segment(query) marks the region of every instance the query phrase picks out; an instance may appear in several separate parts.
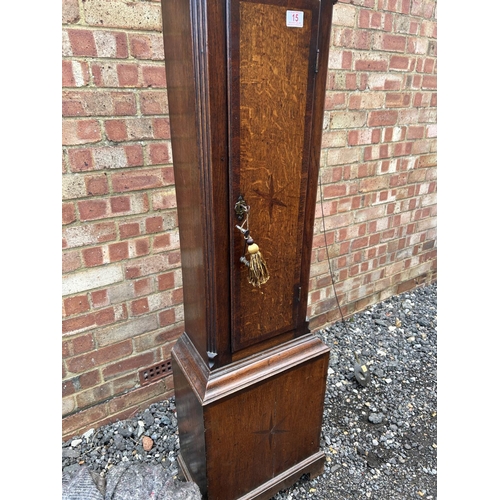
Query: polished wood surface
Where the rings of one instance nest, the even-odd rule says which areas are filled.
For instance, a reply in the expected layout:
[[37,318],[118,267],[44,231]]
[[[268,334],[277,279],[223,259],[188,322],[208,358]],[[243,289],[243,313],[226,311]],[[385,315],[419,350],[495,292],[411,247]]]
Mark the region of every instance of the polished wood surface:
[[198,52],[194,44],[189,3],[184,0],[170,0],[162,3],[163,15],[163,32],[165,52],[165,61],[168,91],[169,111],[177,202],[177,209],[180,231],[180,243],[182,258],[183,293],[185,321],[185,329],[190,335],[202,357],[207,360],[206,336],[210,329],[209,308],[205,307],[211,299],[207,285],[209,278],[206,273],[208,259],[207,244],[209,233],[207,229],[205,202],[206,195],[201,182],[207,168],[206,152],[202,150],[200,142],[200,119],[202,103],[199,98],[199,79],[194,78],[200,73],[196,66],[193,54]]
[[268,267],[271,278],[263,287],[257,288],[248,285],[246,267],[239,263],[244,239],[237,233],[235,240],[232,269],[233,309],[232,348],[236,351],[265,339],[296,328],[299,297],[303,241],[304,210],[309,168],[309,143],[311,120],[312,96],[316,59],[318,9],[313,1],[314,8],[303,9],[303,28],[291,28],[286,25],[286,13],[290,6],[275,5],[275,2],[255,2],[246,0],[231,3],[232,26],[240,28],[233,30],[230,47],[231,71],[231,108],[230,123],[232,200],[241,195],[250,207],[249,227],[251,235],[259,245]]
[[162,0],[163,32],[170,121],[181,251],[184,301],[185,329],[205,362],[214,368],[231,362],[230,332],[229,239],[229,206],[228,127],[227,120],[228,96],[225,76],[227,69],[226,16],[226,1]]
[[249,494],[259,485],[267,483],[269,488],[277,485],[281,488],[288,475],[295,478],[297,464],[303,463],[302,473],[320,471],[324,457],[319,450],[319,442],[329,354],[328,348],[317,338],[309,334],[262,353],[256,354],[227,367],[211,371],[200,369],[195,347],[185,334],[176,345],[173,352],[174,379],[180,402],[177,406],[183,471],[186,475],[198,483],[209,500],[216,499],[227,500],[239,498]]
[[[181,247],[186,330],[205,362],[213,369],[227,364],[249,353],[268,348],[275,338],[303,335],[308,332],[306,317],[313,221],[315,209],[329,36],[332,3],[313,0],[228,0],[163,0],[162,4],[166,68]],[[244,195],[250,207],[250,227],[270,270],[271,279],[258,290],[246,282],[246,268],[239,261],[242,251],[243,238],[237,229],[234,207],[240,193]],[[304,26],[299,29],[285,26],[286,10],[301,10],[304,14]]]
[[[326,345],[310,334],[306,316],[309,278],[332,8],[333,0],[162,0],[163,33],[183,276],[185,331],[174,347],[172,356],[180,445],[179,463],[186,477],[196,482],[207,500],[268,499],[304,474],[318,475],[323,470],[324,456],[319,445],[329,351]],[[235,204],[241,194],[250,208],[249,228],[269,266],[270,280],[257,289],[246,281],[246,268],[240,261],[244,239],[236,227]],[[302,27],[285,26],[289,9],[304,14]]]

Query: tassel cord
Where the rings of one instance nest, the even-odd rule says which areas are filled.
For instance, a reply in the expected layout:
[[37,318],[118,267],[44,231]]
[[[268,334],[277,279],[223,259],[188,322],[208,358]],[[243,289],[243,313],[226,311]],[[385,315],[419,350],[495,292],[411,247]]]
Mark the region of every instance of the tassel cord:
[[[258,246],[250,236],[249,223],[249,215],[250,207],[240,203],[240,210],[246,215],[244,220],[241,225],[236,225],[236,228],[244,235],[244,243],[242,256],[240,257],[240,261],[248,267],[248,282],[253,286],[259,287],[264,284],[269,280],[269,274],[267,265],[260,251]],[[247,260],[246,253],[249,253],[250,257]]]

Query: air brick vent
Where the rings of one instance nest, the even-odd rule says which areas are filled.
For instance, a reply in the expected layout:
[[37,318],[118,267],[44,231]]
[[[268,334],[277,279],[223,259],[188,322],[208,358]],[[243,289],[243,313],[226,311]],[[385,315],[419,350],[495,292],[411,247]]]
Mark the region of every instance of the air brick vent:
[[139,370],[139,375],[141,386],[146,385],[171,374],[172,370],[171,360],[166,360],[144,369]]

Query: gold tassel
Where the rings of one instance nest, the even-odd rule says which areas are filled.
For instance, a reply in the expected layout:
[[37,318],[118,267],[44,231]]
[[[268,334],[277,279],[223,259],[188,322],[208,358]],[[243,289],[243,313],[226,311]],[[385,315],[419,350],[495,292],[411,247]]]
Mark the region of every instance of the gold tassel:
[[255,286],[259,287],[265,283],[269,280],[269,275],[266,263],[261,254],[258,245],[252,241],[254,240],[248,239],[248,251],[250,255],[248,278],[249,283]]

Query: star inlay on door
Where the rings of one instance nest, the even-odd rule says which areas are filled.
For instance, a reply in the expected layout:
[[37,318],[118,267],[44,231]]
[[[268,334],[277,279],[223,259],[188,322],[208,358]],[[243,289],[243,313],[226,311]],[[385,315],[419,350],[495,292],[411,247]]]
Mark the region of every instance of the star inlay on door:
[[276,191],[275,187],[273,175],[272,174],[269,176],[268,189],[268,193],[264,192],[259,189],[254,189],[254,192],[260,196],[266,201],[269,206],[269,215],[270,221],[272,218],[274,205],[285,207],[288,206],[277,197],[278,194],[284,190],[282,189]]

